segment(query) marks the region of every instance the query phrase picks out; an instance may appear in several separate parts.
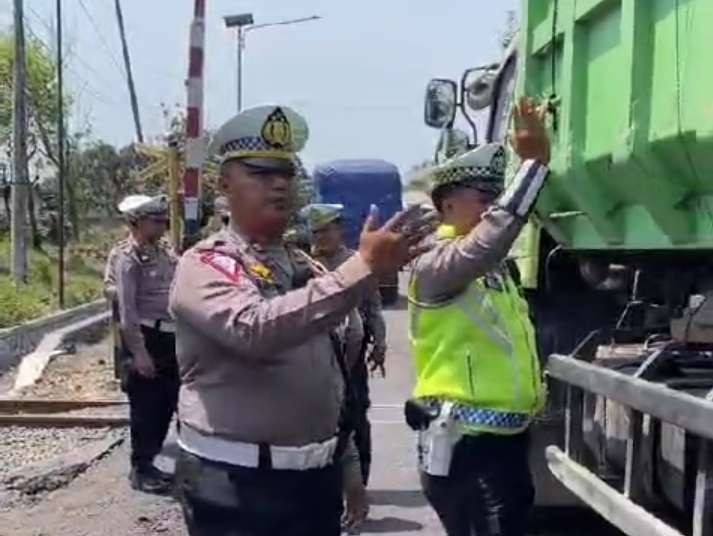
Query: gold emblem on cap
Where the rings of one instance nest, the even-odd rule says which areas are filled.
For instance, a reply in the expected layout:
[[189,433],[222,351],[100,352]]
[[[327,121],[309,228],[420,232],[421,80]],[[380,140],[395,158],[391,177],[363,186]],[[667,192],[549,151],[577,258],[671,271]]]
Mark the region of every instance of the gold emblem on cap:
[[262,136],[265,142],[273,148],[282,149],[289,149],[293,144],[291,124],[284,113],[278,106],[267,118],[262,129]]

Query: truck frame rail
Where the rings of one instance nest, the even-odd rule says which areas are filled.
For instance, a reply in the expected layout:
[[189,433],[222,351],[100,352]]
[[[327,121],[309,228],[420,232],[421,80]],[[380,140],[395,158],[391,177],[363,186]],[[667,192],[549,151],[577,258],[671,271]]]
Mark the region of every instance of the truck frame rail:
[[[713,534],[713,389],[703,399],[647,380],[647,369],[655,368],[657,360],[668,350],[666,346],[652,353],[641,365],[634,376],[590,363],[579,354],[586,345],[591,352],[592,342],[604,334],[596,332],[570,356],[556,354],[549,357],[547,369],[549,376],[563,383],[566,389],[565,432],[564,451],[556,446],[548,446],[546,453],[549,469],[560,482],[589,506],[626,534],[633,536],[683,536],[682,532],[665,522],[645,507],[646,499],[646,457],[642,455],[644,438],[644,416],[685,429],[699,439],[693,506],[692,536],[709,536]],[[584,400],[586,392],[627,407],[629,418],[623,485],[618,489],[603,476],[598,475],[587,468],[587,449],[584,437]]]

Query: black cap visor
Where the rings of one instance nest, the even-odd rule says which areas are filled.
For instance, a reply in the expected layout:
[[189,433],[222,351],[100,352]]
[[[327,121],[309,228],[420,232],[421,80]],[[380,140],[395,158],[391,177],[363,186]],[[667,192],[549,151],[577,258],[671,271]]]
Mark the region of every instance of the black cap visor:
[[296,171],[294,163],[290,160],[281,158],[259,157],[240,158],[238,161],[256,173],[268,173],[279,172],[294,176]]

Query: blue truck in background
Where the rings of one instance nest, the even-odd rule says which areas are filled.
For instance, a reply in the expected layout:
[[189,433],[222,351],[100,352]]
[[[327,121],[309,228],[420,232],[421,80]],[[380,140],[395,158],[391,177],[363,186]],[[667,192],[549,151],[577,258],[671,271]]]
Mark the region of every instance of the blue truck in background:
[[[317,200],[323,203],[332,203],[344,205],[344,224],[346,245],[351,248],[357,248],[361,231],[370,210],[370,206],[374,204],[379,208],[380,222],[383,223],[403,208],[401,177],[397,166],[384,160],[370,159],[352,159],[348,160],[338,160],[317,165],[313,174]],[[383,304],[393,304],[398,299],[398,274],[394,273],[380,281],[380,288]]]

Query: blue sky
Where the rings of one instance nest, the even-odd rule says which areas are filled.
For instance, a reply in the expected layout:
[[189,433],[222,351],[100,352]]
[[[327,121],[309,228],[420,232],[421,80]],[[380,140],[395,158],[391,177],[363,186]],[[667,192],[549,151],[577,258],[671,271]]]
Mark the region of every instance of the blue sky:
[[[222,16],[252,11],[256,24],[319,14],[324,19],[299,25],[258,30],[248,35],[244,67],[244,105],[277,102],[290,105],[305,115],[310,123],[311,137],[304,154],[310,164],[336,158],[380,157],[395,162],[403,171],[432,154],[437,133],[422,124],[422,102],[426,81],[432,77],[458,77],[465,68],[498,59],[500,38],[508,9],[518,9],[519,0],[362,0],[358,2],[342,0],[207,0],[206,125],[213,129],[236,112],[235,35],[224,28]],[[76,124],[91,122],[94,136],[120,146],[132,141],[134,131],[123,74],[121,54],[112,0],[64,0],[67,59],[66,81],[76,98],[72,116]],[[148,136],[159,136],[165,129],[160,103],[183,105],[192,0],[122,0],[144,130]],[[25,0],[27,24],[49,44],[52,38],[54,0]],[[0,29],[8,29],[12,20],[12,0],[0,0]]]

